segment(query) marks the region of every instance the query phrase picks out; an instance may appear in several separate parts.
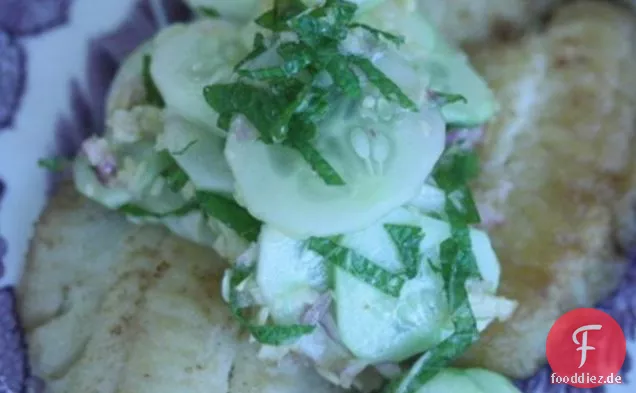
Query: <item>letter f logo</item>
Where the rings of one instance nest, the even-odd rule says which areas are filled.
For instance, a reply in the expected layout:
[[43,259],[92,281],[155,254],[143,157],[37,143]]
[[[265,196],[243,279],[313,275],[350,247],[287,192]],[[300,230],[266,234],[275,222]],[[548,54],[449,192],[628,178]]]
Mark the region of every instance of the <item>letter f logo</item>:
[[[578,345],[582,345],[576,349],[582,352],[581,357],[581,362],[578,368],[582,368],[586,362],[587,350],[594,350],[597,348],[587,345],[588,341],[588,330],[601,330],[602,325],[587,325],[581,327],[574,331],[572,338],[573,342]],[[583,331],[582,338],[582,343],[578,341],[577,335]]]

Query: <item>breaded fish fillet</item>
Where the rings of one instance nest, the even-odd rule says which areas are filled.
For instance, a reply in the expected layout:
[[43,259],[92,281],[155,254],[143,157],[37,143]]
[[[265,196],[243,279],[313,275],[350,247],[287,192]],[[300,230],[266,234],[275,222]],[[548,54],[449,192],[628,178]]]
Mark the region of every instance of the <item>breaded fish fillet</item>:
[[546,12],[564,0],[412,0],[418,3],[419,11],[425,15],[443,34],[447,39],[457,44],[478,42],[483,41],[491,37],[507,38],[511,35],[515,35],[529,26],[536,24]]
[[519,308],[509,321],[491,325],[480,342],[464,358],[464,364],[484,366],[512,377],[527,377],[545,362],[545,341],[550,327],[559,316],[574,308],[595,305],[615,288],[624,270],[624,259],[617,250],[614,229],[613,210],[629,185],[635,148],[634,131],[636,120],[636,20],[632,14],[608,3],[583,1],[566,6],[558,11],[546,31],[528,37],[521,43],[483,50],[473,57],[473,62],[492,86],[502,107],[498,116],[487,128],[481,152],[483,174],[476,185],[476,196],[502,266],[501,295],[519,301]]
[[52,393],[159,393],[164,392],[213,393],[325,393],[338,391],[315,373],[312,368],[293,362],[285,363],[275,369],[268,368],[257,359],[257,349],[243,337],[221,296],[220,284],[223,266],[212,252],[179,239],[158,227],[140,227],[126,222],[117,212],[109,211],[79,196],[70,184],[66,184],[53,200],[38,224],[21,290],[21,308],[30,346],[30,354],[35,373],[48,380]]

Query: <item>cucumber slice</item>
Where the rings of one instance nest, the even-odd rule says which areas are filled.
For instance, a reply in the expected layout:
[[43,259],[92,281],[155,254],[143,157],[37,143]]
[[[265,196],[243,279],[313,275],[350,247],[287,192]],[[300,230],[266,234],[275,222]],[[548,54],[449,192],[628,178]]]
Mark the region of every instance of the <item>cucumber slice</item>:
[[116,209],[133,200],[133,196],[129,191],[122,187],[107,187],[101,184],[93,170],[87,158],[80,154],[73,163],[73,177],[77,190],[82,194],[88,198],[96,201],[111,209]]
[[106,186],[101,183],[94,172],[85,156],[80,155],[76,158],[73,168],[76,187],[84,195],[112,209],[117,209],[128,203],[134,204],[151,212],[159,213],[172,211],[177,209],[185,204],[185,199],[177,193],[173,192],[161,184],[160,175],[167,163],[164,157],[158,154],[151,143],[145,142],[119,146],[120,150],[115,152],[120,165],[117,177],[113,180],[113,184]]
[[520,393],[520,390],[515,387],[508,379],[500,375],[490,371],[482,369],[457,369],[449,368],[442,370],[433,378],[417,391],[417,393],[444,393],[451,392],[474,393]]
[[225,139],[210,133],[197,123],[187,120],[179,115],[170,113],[166,115],[164,132],[159,138],[157,145],[158,150],[167,149],[179,165],[187,174],[194,185],[198,190],[215,192],[228,195],[232,194],[234,190],[232,174],[224,156]]
[[507,378],[501,375],[485,369],[467,369],[463,370],[465,375],[473,381],[480,389],[484,393],[520,393],[520,390]]
[[306,251],[303,242],[286,236],[270,226],[265,226],[262,230],[259,240],[259,250],[256,280],[264,300],[268,307],[275,322],[281,324],[292,324],[297,323],[306,305],[311,305],[326,288],[327,278],[327,270],[322,257],[310,251]]
[[396,0],[381,5],[359,16],[360,21],[380,29],[399,34],[405,37],[405,43],[401,48],[402,54],[409,59],[413,67],[427,75],[430,82],[430,89],[444,93],[461,94],[467,99],[467,103],[459,102],[443,106],[442,112],[447,122],[459,126],[474,126],[482,124],[491,118],[497,110],[497,106],[494,95],[486,83],[473,68],[467,58],[459,49],[452,47],[427,19],[410,7],[411,1],[407,0]]
[[438,374],[417,391],[417,393],[445,393],[450,392],[473,393],[485,393],[490,391],[483,391],[478,387],[474,383],[462,370],[454,369],[442,369]]
[[468,58],[464,54],[458,53],[452,56],[441,56],[422,64],[422,68],[431,75],[431,83],[430,88],[434,91],[447,93],[460,94],[466,98],[466,102],[458,102],[446,105],[442,108],[442,112],[447,122],[452,125],[469,127],[483,124],[492,117],[498,108],[494,95],[483,78],[480,77],[469,62]]
[[[314,172],[297,151],[283,145],[269,145],[259,140],[257,133],[242,116],[234,121],[226,146],[225,154],[233,173],[240,198],[252,215],[284,232],[298,237],[327,236],[359,230],[370,225],[390,211],[414,198],[420,191],[427,177],[443,151],[445,142],[445,125],[439,109],[425,105],[417,112],[406,112],[369,94],[361,103],[351,102],[341,104],[334,116],[320,124],[314,146],[344,180],[344,186],[329,186]],[[402,75],[399,82],[420,86],[419,76],[411,68],[399,68],[408,75]],[[378,61],[380,68],[391,69],[390,56],[386,55]]]
[[443,213],[445,205],[446,197],[444,191],[431,185],[425,184],[418,195],[407,204],[416,208],[423,213]]
[[129,55],[120,66],[107,94],[106,111],[106,117],[110,116],[117,110],[129,110],[134,106],[142,104],[145,100],[145,90],[142,75],[144,55],[152,53],[152,42],[146,42]]
[[206,129],[225,137],[225,132],[216,127],[218,115],[206,102],[203,96],[203,88],[211,84],[230,81],[233,74],[233,67],[250,51],[252,35],[246,34],[243,28],[230,22],[217,19],[206,19],[187,25],[173,26],[156,38],[151,67],[151,74],[168,107],[189,119],[206,125]]
[[[419,248],[424,256],[418,276],[406,283],[399,298],[390,297],[338,267],[335,276],[336,310],[341,339],[358,358],[375,362],[398,362],[425,351],[442,341],[452,333],[452,326],[447,308],[442,277],[427,263],[427,259],[437,264],[440,243],[451,235],[448,223],[410,212],[406,209],[398,209],[370,228],[344,237],[341,244],[354,250],[388,270],[396,272],[401,264],[394,246],[383,225],[390,224],[417,226],[422,229],[424,236]],[[499,281],[500,268],[487,236],[483,232],[471,230],[473,248],[481,274],[494,291]]]

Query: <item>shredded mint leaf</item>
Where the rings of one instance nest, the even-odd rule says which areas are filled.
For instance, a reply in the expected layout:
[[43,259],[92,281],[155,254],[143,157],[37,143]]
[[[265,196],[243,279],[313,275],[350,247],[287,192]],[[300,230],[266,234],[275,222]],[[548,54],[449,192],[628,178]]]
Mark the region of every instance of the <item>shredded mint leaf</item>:
[[417,106],[396,84],[374,65],[369,59],[358,56],[350,56],[351,61],[364,73],[369,82],[376,86],[381,93],[387,100],[398,103],[402,107],[408,110],[415,111],[417,110]]
[[173,216],[181,217],[186,215],[192,212],[197,210],[198,206],[196,201],[188,201],[181,207],[171,211],[160,213],[150,211],[145,208],[135,204],[128,204],[121,206],[118,210],[124,214],[140,218],[146,217],[157,218],[161,218]]
[[221,129],[226,131],[230,129],[232,121],[234,117],[235,113],[231,112],[226,112],[224,113],[220,113],[217,122],[217,127]]
[[[247,210],[240,206],[231,198],[205,191],[197,191],[195,198],[185,204],[180,208],[173,211],[162,213],[152,212],[140,206],[133,204],[124,205],[119,210],[128,215],[139,217],[148,217],[161,218],[171,216],[182,216],[199,209],[207,216],[215,218],[233,230],[240,236],[251,242],[257,241],[262,223],[251,216]],[[188,176],[168,152],[163,151],[167,164],[161,175],[166,181],[170,189],[175,192],[180,192],[189,180]]]
[[474,152],[457,149],[448,149],[443,155],[435,168],[433,175],[434,179],[440,188],[446,191],[451,191],[466,184],[476,178],[479,172],[479,160],[477,156]]
[[283,42],[277,49],[277,53],[282,57],[285,62],[294,62],[299,69],[303,69],[315,61],[314,57],[314,53],[311,48],[302,43],[298,42]]
[[237,287],[252,274],[253,269],[242,269],[236,268],[232,270],[230,282],[230,290],[229,301],[232,312],[241,325],[248,330],[253,337],[261,344],[273,346],[278,346],[292,343],[307,334],[311,333],[315,330],[315,326],[305,325],[257,325],[253,324],[244,316],[243,311],[238,305],[237,296]]
[[243,69],[238,71],[239,76],[248,77],[255,80],[265,80],[272,79],[289,77],[294,75],[298,72],[293,66],[289,67],[285,64],[282,65],[251,70],[249,69]]
[[438,104],[438,105],[443,106],[459,102],[468,103],[467,99],[461,94],[447,93],[435,91],[431,91],[430,94],[433,98]]
[[358,77],[351,67],[347,57],[341,55],[333,56],[331,60],[326,64],[325,68],[337,86],[348,96],[354,98],[359,98],[361,95],[361,87]]
[[340,41],[346,38],[349,29],[348,27],[352,20],[357,10],[357,4],[342,0],[326,0],[325,4],[321,7],[315,9],[308,13],[302,13],[297,16],[290,19],[287,23],[291,30],[297,33],[301,41],[308,43],[312,47],[318,46],[326,40]]
[[60,157],[50,158],[42,159],[38,160],[38,166],[53,172],[62,172],[68,168],[71,165],[72,161],[66,158]]
[[[284,98],[272,93],[271,91],[244,83],[239,83],[210,85],[204,88],[204,96],[209,105],[216,111],[221,114],[222,118],[227,121],[227,114],[243,114],[259,132],[263,140],[267,143],[272,143],[276,140],[284,140],[286,130],[281,125],[281,115],[287,103]],[[227,125],[229,130],[229,121],[219,125]]]
[[255,20],[256,24],[260,25],[260,26],[275,32],[280,32],[288,30],[287,22],[292,18],[307,10],[307,8],[301,0],[275,0],[273,9],[266,12]]
[[303,119],[305,121],[316,124],[325,119],[332,110],[334,105],[333,102],[338,100],[338,92],[334,91],[334,89],[326,89],[318,87],[312,87],[312,89],[301,106],[301,111],[300,115]]
[[168,165],[160,174],[165,180],[168,186],[168,188],[174,192],[180,192],[185,186],[189,180],[188,176],[171,156],[167,155],[168,161]]
[[454,212],[453,216],[451,218],[455,217],[455,218],[459,217],[460,221],[469,224],[478,224],[482,221],[476,204],[473,195],[468,186],[464,185],[447,194],[447,204],[449,203],[453,206]]
[[295,341],[304,335],[312,333],[315,329],[315,326],[305,325],[253,325],[248,329],[252,335],[259,343],[272,346],[280,346]]
[[385,224],[384,226],[398,252],[400,259],[406,270],[406,275],[410,278],[414,278],[418,272],[421,259],[420,245],[423,240],[425,235],[420,227],[407,225]]
[[402,288],[406,281],[405,277],[402,275],[395,274],[379,266],[370,260],[350,249],[339,245],[328,238],[311,238],[308,242],[308,248],[322,256],[330,263],[343,269],[362,281],[374,287],[380,291],[392,297],[399,297]]
[[283,64],[279,66],[265,68],[253,70],[240,70],[239,75],[257,80],[263,80],[281,78],[288,78],[300,73],[314,61],[313,56],[313,51],[302,43],[288,42],[281,44],[277,49],[277,53],[283,58]]
[[360,23],[353,23],[348,26],[353,29],[358,28],[363,29],[372,34],[375,38],[379,40],[383,39],[388,41],[398,46],[402,45],[405,41],[405,38],[403,36],[390,33],[373,27],[366,24]]
[[144,55],[143,60],[143,64],[142,75],[146,96],[146,100],[150,105],[155,106],[161,108],[165,107],[165,103],[163,99],[159,90],[155,84],[150,71],[152,59],[150,55]]
[[[329,185],[344,185],[344,180],[313,146],[311,137],[307,137],[307,132],[316,133],[316,124],[323,120],[342,100],[343,96],[358,98],[363,94],[358,70],[389,99],[397,102],[404,107],[415,109],[415,104],[388,78],[367,59],[341,53],[339,49],[340,42],[345,39],[352,28],[361,28],[369,30],[376,36],[397,42],[399,37],[364,25],[352,23],[357,7],[355,3],[343,0],[326,0],[322,6],[309,9],[299,0],[276,0],[273,9],[260,16],[257,20],[258,24],[274,32],[272,45],[283,60],[281,65],[256,69],[241,69],[246,62],[262,54],[267,48],[263,34],[257,34],[254,41],[254,51],[236,66],[237,73],[243,78],[236,83],[207,86],[204,90],[206,101],[220,115],[217,124],[221,129],[229,130],[233,117],[238,114],[243,114],[259,134],[262,141],[269,144],[283,143],[296,149],[322,179]],[[299,42],[281,42],[280,32],[296,33]],[[328,76],[333,83],[328,88],[316,86],[321,79]]]
[[215,19],[220,17],[221,16],[219,12],[219,11],[212,7],[206,6],[204,7],[199,7],[197,8],[197,12],[204,17],[213,18]]
[[404,376],[394,379],[383,391],[383,393],[415,393],[441,371],[447,367],[449,363],[463,353],[479,336],[476,337],[470,333],[465,334],[455,333],[436,347],[430,350],[421,357],[416,362]]
[[[206,87],[204,94],[210,105],[217,111],[223,114],[222,118],[225,122],[232,117],[225,114],[242,113],[259,132],[266,143],[273,143],[278,140],[287,140],[287,144],[296,149],[311,166],[314,171],[329,185],[345,185],[344,181],[335,170],[310,143],[310,139],[315,135],[315,125],[304,121],[298,117],[293,126],[288,127],[298,108],[302,106],[311,85],[292,85],[284,94],[275,94],[247,84],[238,83],[226,85],[215,85]],[[293,138],[287,134],[290,128],[295,130]],[[229,127],[229,121],[223,124]],[[299,133],[305,137],[298,137]]]
[[313,52],[310,48],[301,43],[289,42],[281,44],[277,49],[277,53],[283,58],[283,63],[279,66],[268,67],[259,69],[251,70],[244,69],[239,71],[239,75],[257,80],[264,80],[280,78],[288,78],[297,75],[308,67],[311,63],[315,61]]
[[185,146],[181,149],[177,151],[174,151],[170,152],[170,154],[178,156],[185,154],[187,151],[188,150],[197,143],[198,143],[198,140],[193,140],[190,142]]
[[290,144],[302,155],[305,160],[312,168],[323,180],[327,185],[336,186],[341,186],[347,184],[344,180],[322,155],[315,148],[310,142],[306,141],[295,141]]
[[219,220],[245,239],[251,242],[256,242],[260,231],[262,223],[250,215],[247,210],[240,206],[232,199],[209,192],[198,191],[196,195],[196,199],[204,213],[205,214]]
[[433,177],[437,184],[447,195],[447,200],[455,208],[453,212],[455,216],[460,216],[460,220],[468,224],[478,224],[481,220],[478,210],[471,191],[467,185],[469,182],[476,178],[479,172],[479,163],[477,155],[473,152],[464,150],[451,148],[446,151],[438,163],[433,172]]
[[[468,298],[468,294],[465,287],[466,281],[470,279],[482,279],[471,247],[469,228],[455,220],[456,225],[452,229],[452,237],[444,241],[440,246],[441,271],[444,282],[449,307],[452,311],[451,317],[455,331],[450,337],[423,355],[405,375],[389,384],[383,393],[415,393],[438,373],[443,368],[466,351],[471,345],[479,339],[479,334],[476,323]],[[454,214],[449,210],[449,214]]]
[[252,60],[258,57],[264,53],[267,49],[265,42],[265,36],[261,33],[256,33],[253,44],[253,48],[251,52],[247,54],[245,58],[244,58],[235,65],[234,70],[235,71],[239,70],[243,65]]

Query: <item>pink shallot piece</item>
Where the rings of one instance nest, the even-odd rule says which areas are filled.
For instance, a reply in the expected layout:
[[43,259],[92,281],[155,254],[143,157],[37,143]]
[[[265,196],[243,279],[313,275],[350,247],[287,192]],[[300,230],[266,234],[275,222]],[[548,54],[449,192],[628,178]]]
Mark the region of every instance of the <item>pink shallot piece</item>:
[[83,142],[81,149],[94,169],[99,180],[104,184],[108,183],[117,175],[117,162],[115,156],[111,151],[106,140],[101,138],[92,137]]

